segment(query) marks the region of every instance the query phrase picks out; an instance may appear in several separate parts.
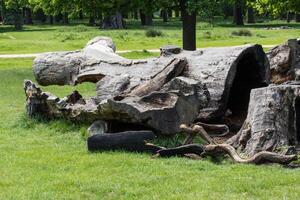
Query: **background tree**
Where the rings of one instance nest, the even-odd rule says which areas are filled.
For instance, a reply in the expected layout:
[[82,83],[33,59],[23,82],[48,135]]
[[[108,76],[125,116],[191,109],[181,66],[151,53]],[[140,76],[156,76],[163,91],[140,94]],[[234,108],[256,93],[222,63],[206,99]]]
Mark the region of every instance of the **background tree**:
[[4,0],[4,4],[6,8],[7,9],[8,9],[12,12],[13,16],[14,25],[16,30],[21,30],[23,26],[23,22],[22,9],[28,5],[28,1],[26,0]]

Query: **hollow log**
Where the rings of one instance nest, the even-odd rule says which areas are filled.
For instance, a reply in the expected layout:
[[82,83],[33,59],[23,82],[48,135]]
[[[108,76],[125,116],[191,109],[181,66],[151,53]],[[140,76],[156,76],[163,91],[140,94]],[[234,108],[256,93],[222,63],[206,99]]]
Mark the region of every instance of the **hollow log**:
[[[141,60],[130,60],[115,54],[115,46],[110,38],[98,37],[88,43],[84,49],[79,51],[56,53],[47,53],[39,56],[35,59],[33,69],[36,80],[41,85],[74,85],[85,82],[92,82],[97,84],[97,96],[91,99],[85,100],[85,104],[67,104],[62,108],[57,107],[53,117],[62,116],[72,119],[85,119],[114,120],[122,122],[140,124],[150,128],[161,134],[168,135],[173,135],[180,131],[179,126],[183,123],[191,123],[197,120],[205,122],[218,120],[222,118],[229,108],[233,113],[238,113],[240,109],[247,110],[250,90],[256,88],[268,85],[269,81],[269,64],[261,45],[250,45],[237,47],[215,48],[209,48],[196,51],[182,51],[178,47],[170,46],[161,48],[162,52],[160,57]],[[238,109],[233,105],[241,105]]]
[[160,147],[146,143],[146,141],[152,140],[156,137],[152,131],[126,131],[128,132],[123,132],[110,134],[108,133],[100,134],[96,134],[88,138],[87,142],[88,150],[91,151],[105,151],[124,150],[134,152],[146,152],[155,153],[161,149]]
[[252,90],[250,100],[247,118],[238,134],[229,139],[227,143],[238,149],[239,151],[247,156],[252,156],[257,153],[263,151],[280,152],[284,152],[288,151],[290,146],[294,146],[300,143],[300,87],[299,83],[292,83],[288,84],[280,85],[277,86],[273,85],[265,88],[261,88]]

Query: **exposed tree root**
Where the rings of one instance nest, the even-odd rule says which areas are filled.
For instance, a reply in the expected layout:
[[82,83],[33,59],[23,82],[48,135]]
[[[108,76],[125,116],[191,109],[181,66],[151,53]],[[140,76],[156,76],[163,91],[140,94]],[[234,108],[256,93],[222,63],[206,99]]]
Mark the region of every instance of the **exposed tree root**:
[[[199,156],[203,156],[207,155],[214,156],[218,156],[224,154],[228,155],[237,163],[250,163],[257,164],[268,163],[272,163],[287,164],[297,159],[297,155],[285,155],[266,151],[262,151],[256,154],[249,158],[243,158],[239,155],[234,147],[228,144],[217,144],[213,138],[209,136],[205,129],[201,126],[199,124],[202,124],[210,130],[214,129],[215,127],[219,128],[221,127],[226,129],[226,126],[217,126],[200,123],[190,126],[183,124],[179,128],[188,135],[184,143],[185,145],[175,148],[165,149],[157,151],[157,156],[163,157],[178,156],[182,156],[190,154],[195,154]],[[203,146],[195,144],[191,144],[198,134],[204,141],[209,144]]]

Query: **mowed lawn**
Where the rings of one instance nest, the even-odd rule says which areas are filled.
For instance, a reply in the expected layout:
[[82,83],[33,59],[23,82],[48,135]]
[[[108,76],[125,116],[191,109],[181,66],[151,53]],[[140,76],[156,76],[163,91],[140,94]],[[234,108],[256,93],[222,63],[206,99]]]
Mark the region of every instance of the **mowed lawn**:
[[[155,49],[167,44],[182,45],[181,22],[178,20],[172,19],[169,23],[164,23],[159,20],[155,20],[153,27],[145,27],[141,26],[139,21],[131,20],[127,21],[127,29],[123,30],[101,30],[97,27],[91,27],[74,23],[68,26],[57,25],[53,26],[47,25],[43,25],[25,26],[23,31],[14,31],[13,26],[0,26],[0,54],[35,53],[54,51],[74,50],[82,48],[91,39],[96,36],[107,36],[113,38],[118,50],[132,50]],[[287,24],[282,21],[273,21],[266,23],[260,23],[252,25],[247,24],[243,27],[236,27],[230,22],[217,22],[213,25],[203,22],[199,18],[197,26],[197,47],[229,46],[236,45],[241,45],[251,43],[256,43],[266,45],[274,45],[282,43],[291,38],[298,38],[300,34],[300,23],[293,23]],[[145,31],[151,29],[157,30],[162,32],[162,36],[158,37],[146,37]],[[239,36],[231,34],[242,29],[250,30],[251,36]],[[292,29],[280,30],[269,30],[265,28],[272,27],[280,27],[281,26],[288,26]]]
[[[215,163],[210,160],[197,161],[180,158],[160,159],[152,159],[151,155],[121,152],[89,153],[86,147],[86,130],[89,124],[75,124],[70,122],[59,120],[52,121],[34,120],[27,118],[25,114],[25,99],[23,87],[23,79],[34,79],[31,68],[33,59],[0,59],[0,199],[129,199],[300,199],[300,169],[290,170],[277,165],[259,166],[234,164],[227,160],[220,163]],[[118,50],[156,49],[165,44],[181,44],[181,37],[180,24],[177,20],[166,24],[156,21],[153,29],[162,31],[163,37],[149,38],[145,36],[145,30],[150,28],[140,27],[137,21],[130,21],[126,30],[105,31],[83,25],[57,26],[40,25],[36,26],[26,26],[22,32],[14,32],[10,26],[0,26],[0,54],[31,53],[53,51],[72,50],[82,48],[88,40],[99,35],[112,37],[117,45]],[[300,34],[300,24],[289,24],[294,29],[286,30],[266,30],[265,27],[284,25],[280,22],[267,23],[244,27],[252,32],[252,37],[238,36],[231,36],[232,31],[244,29],[223,23],[212,26],[206,23],[198,23],[197,32],[198,47],[211,46],[225,46],[238,45],[246,43],[258,43],[269,45],[281,43],[290,38],[297,38]],[[76,89],[85,96],[95,96],[95,84],[84,84],[76,87],[69,87],[51,86],[44,89],[62,97]],[[122,55],[128,58],[137,58],[154,56],[159,54],[146,52],[129,52]]]
[[[25,102],[23,87],[23,79],[34,79],[31,69],[32,59],[0,59],[0,199],[110,199],[228,199],[293,199],[298,200],[300,196],[300,169],[287,169],[277,165],[261,166],[234,164],[229,161],[223,161],[219,163],[215,163],[209,160],[197,161],[180,158],[160,159],[152,159],[150,155],[143,154],[119,152],[91,153],[87,151],[85,138],[87,125],[61,121],[54,121],[46,122],[39,120],[32,120],[26,117],[24,108]],[[50,86],[46,89],[62,97],[75,88]],[[90,96],[95,94],[95,86],[91,84],[84,84],[76,88],[85,95]]]

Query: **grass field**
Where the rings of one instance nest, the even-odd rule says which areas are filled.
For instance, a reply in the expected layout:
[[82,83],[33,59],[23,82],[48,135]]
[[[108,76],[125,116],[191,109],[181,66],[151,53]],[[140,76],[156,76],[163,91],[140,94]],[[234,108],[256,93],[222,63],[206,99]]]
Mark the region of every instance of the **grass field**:
[[[277,165],[261,166],[234,164],[227,160],[216,163],[208,159],[201,161],[195,161],[181,158],[161,159],[151,159],[150,155],[120,152],[88,153],[86,146],[86,130],[89,124],[76,124],[69,122],[56,120],[52,121],[34,120],[27,118],[25,114],[25,100],[23,86],[23,79],[34,79],[31,67],[33,59],[0,59],[0,199],[102,199],[225,199],[273,199],[300,199],[300,170],[287,169]],[[102,31],[95,28],[81,25],[59,26],[26,26],[23,32],[15,32],[8,26],[0,26],[0,54],[29,53],[49,51],[68,50],[82,48],[88,40],[98,35],[104,35],[112,37],[120,50],[125,49],[150,49],[157,48],[166,43],[181,44],[180,22],[172,22],[163,27],[160,22],[156,22],[155,29],[160,29],[164,33],[164,37],[152,38],[145,37],[145,28],[140,29],[136,22],[130,22],[128,30]],[[218,24],[213,27],[204,23],[198,23],[198,47],[209,46],[228,46],[249,43],[275,44],[283,42],[288,38],[299,37],[300,25],[294,24],[288,25],[296,29],[286,30],[264,30],[265,26],[281,26],[280,22],[272,23],[245,27],[253,33],[252,37],[231,36],[231,32],[240,28],[233,27],[229,24]],[[72,87],[49,86],[46,90],[62,97],[76,89]],[[83,84],[75,88],[85,96],[95,96],[95,84]],[[122,55],[128,58],[137,58],[153,56],[158,54],[146,52],[130,52]]]
[[[22,87],[23,79],[33,79],[31,68],[32,59],[0,59],[0,159],[0,199],[113,199],[257,199],[300,199],[300,171],[287,169],[275,165],[271,166],[258,166],[233,164],[228,161],[220,163],[214,163],[210,160],[196,161],[179,158],[165,159],[151,159],[149,155],[119,152],[95,153],[87,153],[85,137],[87,125],[81,124],[74,124],[63,121],[54,121],[46,122],[28,119],[24,113],[24,92]],[[75,88],[50,86],[46,89],[60,96],[66,95]],[[95,86],[91,84],[85,84],[76,88],[85,95],[94,95]]]
[[[11,26],[0,26],[0,54],[33,53],[52,51],[74,50],[82,48],[92,38],[99,35],[112,37],[117,46],[117,50],[131,50],[156,49],[166,44],[172,44],[181,45],[181,25],[179,21],[173,21],[166,23],[159,21],[155,21],[154,27],[144,27],[140,26],[138,21],[127,21],[128,28],[124,30],[100,30],[96,27],[89,27],[84,25],[72,24],[68,26],[57,26],[43,25],[25,26],[23,31],[15,32]],[[267,45],[272,45],[284,42],[290,38],[297,38],[300,34],[300,24],[292,23],[287,26],[294,29],[282,30],[266,30],[265,27],[277,27],[285,25],[284,22],[278,21],[263,23],[241,27],[232,26],[232,24],[223,22],[212,25],[207,23],[199,22],[197,25],[197,47],[220,46],[225,46],[240,45],[250,43],[257,43]],[[159,30],[164,34],[160,37],[145,37],[145,31],[149,29]],[[241,30],[239,29],[246,29],[250,31],[253,36],[238,36],[232,35],[232,32]]]

